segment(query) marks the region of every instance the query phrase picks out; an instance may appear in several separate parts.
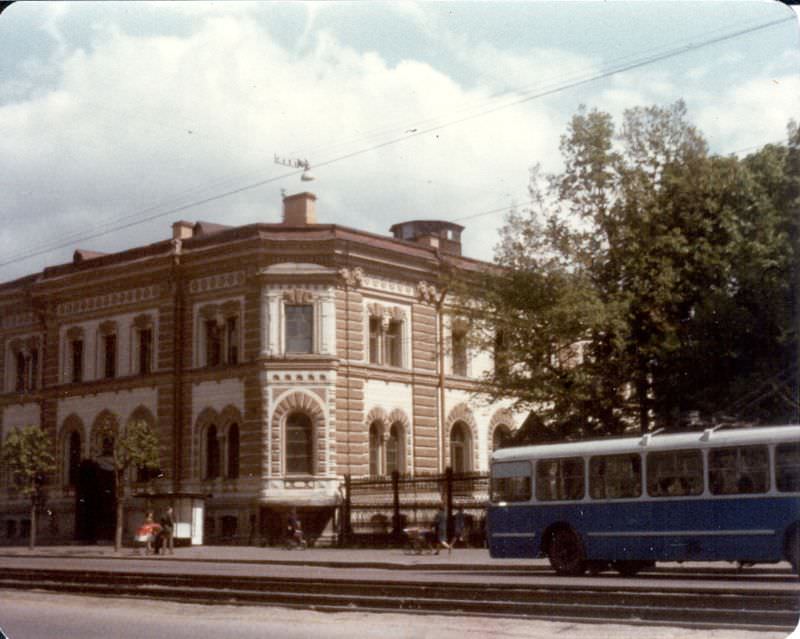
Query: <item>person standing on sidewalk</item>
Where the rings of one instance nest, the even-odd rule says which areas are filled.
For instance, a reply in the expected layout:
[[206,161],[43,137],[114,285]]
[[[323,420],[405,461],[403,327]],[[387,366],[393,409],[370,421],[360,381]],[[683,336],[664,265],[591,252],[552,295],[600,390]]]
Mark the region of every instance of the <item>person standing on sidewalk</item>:
[[175,522],[173,513],[173,509],[170,505],[164,511],[160,520],[161,527],[162,541],[161,547],[164,553],[174,554],[174,530]]

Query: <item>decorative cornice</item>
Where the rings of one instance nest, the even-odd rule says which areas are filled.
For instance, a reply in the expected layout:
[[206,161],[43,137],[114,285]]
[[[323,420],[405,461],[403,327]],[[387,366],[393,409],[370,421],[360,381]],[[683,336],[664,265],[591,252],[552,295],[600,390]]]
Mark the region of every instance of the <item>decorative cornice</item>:
[[56,314],[60,316],[70,315],[130,304],[157,299],[162,293],[162,285],[158,284],[128,290],[88,297],[78,300],[58,304],[56,308]]
[[239,286],[245,284],[245,270],[240,271],[217,274],[191,280],[189,284],[189,291],[192,293],[200,293]]

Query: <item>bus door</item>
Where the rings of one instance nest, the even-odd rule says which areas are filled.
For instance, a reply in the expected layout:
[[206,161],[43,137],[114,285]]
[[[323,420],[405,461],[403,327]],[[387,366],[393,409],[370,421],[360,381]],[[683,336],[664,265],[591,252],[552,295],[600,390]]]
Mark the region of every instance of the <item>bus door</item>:
[[725,559],[731,558],[760,560],[767,560],[780,557],[780,543],[774,542],[781,523],[776,516],[781,510],[765,496],[770,487],[769,453],[766,444],[709,449],[708,456],[709,510],[713,524],[714,558]]
[[537,554],[538,544],[536,523],[531,502],[532,496],[532,486],[531,463],[527,461],[511,461],[507,462],[497,462],[492,465],[490,483],[490,502],[488,516],[488,539],[490,554],[494,557],[531,557]]
[[591,519],[586,523],[588,544],[587,553],[589,558],[623,560],[640,557],[644,551],[642,547],[647,541],[641,534],[649,524],[649,512],[647,503],[639,501],[642,491],[641,456],[637,453],[594,456],[589,461],[589,490],[591,501]]
[[668,560],[684,560],[705,558],[713,546],[713,535],[709,534],[713,526],[708,510],[708,504],[703,498],[703,468],[702,451],[694,449],[648,453],[647,458],[647,494],[650,507],[650,545],[653,551],[653,559]]

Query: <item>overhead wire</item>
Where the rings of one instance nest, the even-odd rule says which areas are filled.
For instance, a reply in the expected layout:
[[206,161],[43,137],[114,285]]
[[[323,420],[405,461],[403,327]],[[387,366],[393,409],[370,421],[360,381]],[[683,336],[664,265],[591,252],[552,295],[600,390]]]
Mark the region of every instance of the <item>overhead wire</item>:
[[[696,43],[691,43],[673,48],[663,53],[655,54],[586,77],[580,78],[552,87],[544,88],[495,106],[488,107],[462,117],[416,129],[385,141],[322,161],[311,164],[312,169],[318,169],[408,140],[535,100],[642,67],[699,49],[775,26],[794,19],[794,17],[774,20],[744,28]],[[148,215],[142,216],[160,205],[155,205],[105,223],[106,228],[78,235],[71,235],[67,242],[62,235],[55,243],[18,254],[0,262],[2,267],[68,246],[77,240],[93,239],[193,207],[209,203],[290,177],[301,174],[304,169],[298,169],[260,180],[204,198],[194,200]],[[483,212],[459,219],[471,219],[490,212]]]

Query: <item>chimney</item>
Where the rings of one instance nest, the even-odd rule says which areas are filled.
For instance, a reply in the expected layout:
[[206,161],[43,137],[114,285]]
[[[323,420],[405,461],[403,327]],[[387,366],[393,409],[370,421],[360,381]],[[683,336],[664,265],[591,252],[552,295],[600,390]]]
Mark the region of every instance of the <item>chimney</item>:
[[173,239],[179,239],[181,240],[193,237],[193,231],[194,225],[192,222],[184,221],[178,221],[172,224]]
[[306,192],[283,197],[283,224],[291,226],[300,226],[312,224],[316,224],[315,203],[316,197],[313,193]]

